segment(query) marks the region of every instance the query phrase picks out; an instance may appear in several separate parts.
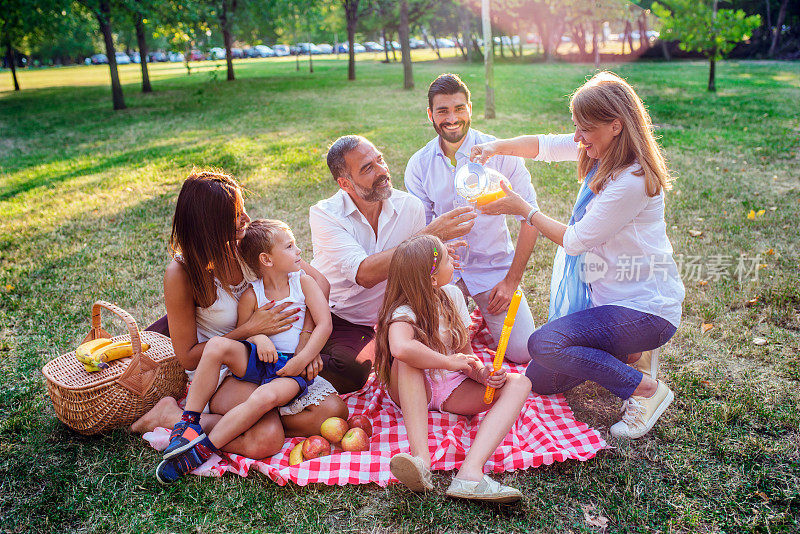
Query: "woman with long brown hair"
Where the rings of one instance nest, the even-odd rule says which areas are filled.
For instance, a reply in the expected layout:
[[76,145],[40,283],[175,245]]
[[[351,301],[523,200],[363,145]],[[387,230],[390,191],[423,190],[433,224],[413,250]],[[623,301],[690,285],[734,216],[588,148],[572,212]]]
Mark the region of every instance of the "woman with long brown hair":
[[[463,463],[447,491],[447,495],[459,498],[503,502],[517,501],[522,495],[518,490],[501,484],[483,474],[483,467],[510,430],[530,393],[530,381],[523,375],[501,371],[493,373],[472,352],[467,329],[470,320],[463,294],[456,286],[449,285],[455,268],[446,248],[436,236],[420,235],[402,242],[393,253],[388,272],[388,281],[377,328],[375,365],[379,380],[387,386],[391,399],[400,406],[412,453],[400,453],[391,458],[390,468],[394,476],[414,491],[431,490],[431,458],[428,446],[428,411],[435,410],[469,416],[487,411]],[[486,385],[497,388],[492,404],[486,405],[483,398]]]
[[[238,244],[250,220],[243,203],[242,189],[233,177],[222,172],[193,170],[184,183],[177,200],[170,243],[174,256],[164,275],[164,292],[169,330],[176,356],[191,378],[205,350],[211,345],[216,352],[237,349],[242,345],[237,341],[258,333],[272,335],[289,329],[297,311],[286,304],[275,306],[269,303],[255,311],[248,321],[237,327],[237,307],[239,298],[256,277],[240,258]],[[331,416],[347,417],[347,407],[329,383],[317,376],[306,395],[286,408],[269,412],[249,429],[223,447],[224,451],[258,459],[274,454],[280,450],[286,436],[307,436],[318,432],[322,421]],[[209,432],[225,413],[245,401],[256,388],[255,384],[240,381],[230,376],[226,368],[220,372],[218,388],[201,419],[202,428]],[[174,399],[166,398],[132,426],[133,431],[143,432],[159,427],[172,428],[183,413]],[[325,277],[303,261],[301,267],[316,280],[327,296],[329,285]],[[315,378],[322,366],[321,358],[317,358],[304,371],[308,379]],[[306,314],[303,331],[313,331],[310,314]],[[299,349],[308,341],[307,335],[301,335]]]
[[673,393],[663,381],[657,379],[658,349],[673,336],[680,322],[684,288],[675,263],[664,217],[665,193],[670,187],[670,175],[653,132],[650,116],[633,88],[623,79],[609,72],[598,73],[573,94],[570,103],[575,135],[543,135],[501,139],[473,147],[471,157],[482,163],[495,154],[511,154],[546,161],[578,160],[578,175],[582,184],[568,225],[544,215],[536,203],[530,204],[505,186],[506,197],[480,208],[487,214],[518,214],[558,246],[551,287],[549,322],[533,333],[528,344],[532,360],[526,372],[538,394],[551,394],[566,391],[590,379],[624,400],[622,420],[610,427],[612,436],[636,439],[649,431],[673,399]]

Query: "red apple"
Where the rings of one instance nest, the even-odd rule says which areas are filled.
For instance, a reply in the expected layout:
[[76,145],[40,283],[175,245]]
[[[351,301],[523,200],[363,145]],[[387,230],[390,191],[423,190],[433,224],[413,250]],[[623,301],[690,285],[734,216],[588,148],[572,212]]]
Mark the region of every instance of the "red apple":
[[339,443],[349,428],[347,423],[344,419],[337,417],[330,417],[323,422],[321,426],[321,435],[331,443]]
[[299,443],[293,447],[290,453],[289,460],[289,465],[292,466],[296,465],[304,461],[302,450],[303,445],[305,441]]
[[369,450],[369,438],[366,432],[360,428],[350,428],[341,441],[341,446],[344,451],[352,452]]
[[303,442],[302,451],[303,457],[308,460],[331,454],[331,449],[330,443],[325,438],[315,435],[310,437]]
[[372,425],[368,417],[364,415],[354,415],[347,422],[350,428],[361,428],[366,433],[368,437],[371,437],[373,433]]

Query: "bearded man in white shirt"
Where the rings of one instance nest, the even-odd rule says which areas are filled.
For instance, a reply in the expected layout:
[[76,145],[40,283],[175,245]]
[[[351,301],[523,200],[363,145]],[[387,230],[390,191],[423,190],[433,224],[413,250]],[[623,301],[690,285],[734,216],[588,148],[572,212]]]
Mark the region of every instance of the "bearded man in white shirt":
[[471,230],[477,215],[473,210],[464,207],[452,210],[426,225],[424,207],[416,197],[392,188],[391,175],[381,153],[370,141],[361,136],[349,135],[338,138],[330,147],[327,156],[328,167],[340,189],[332,197],[322,200],[310,208],[310,224],[314,257],[311,264],[326,276],[331,285],[330,302],[334,330],[321,353],[323,369],[320,375],[332,383],[340,394],[360,389],[367,380],[374,357],[374,329],[385,291],[389,265],[394,249],[411,236],[424,233],[434,235],[445,241],[463,236]]
[[[456,170],[468,162],[472,145],[493,141],[494,137],[470,128],[472,109],[469,89],[456,74],[442,74],[431,83],[428,93],[428,117],[438,135],[409,159],[405,173],[405,186],[410,193],[420,199],[424,205],[426,222],[430,223],[455,207],[464,205],[466,201],[456,193],[454,178]],[[518,288],[538,236],[538,231],[532,226],[522,221],[515,249],[504,216],[478,214],[471,232],[461,239],[468,242],[468,254],[454,278],[464,294],[472,297],[483,316],[496,345],[499,341],[506,312],[514,293]],[[514,190],[533,204],[537,198],[529,174],[521,157],[501,156],[490,159],[486,165],[502,174]],[[506,352],[506,357],[517,364],[530,361],[527,342],[535,327],[530,309],[524,294],[519,308]]]

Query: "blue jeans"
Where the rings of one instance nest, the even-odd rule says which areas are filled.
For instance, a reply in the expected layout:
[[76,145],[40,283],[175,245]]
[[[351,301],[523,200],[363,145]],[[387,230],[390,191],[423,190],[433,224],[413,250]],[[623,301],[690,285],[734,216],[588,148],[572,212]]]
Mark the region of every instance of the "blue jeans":
[[644,377],[640,371],[626,364],[628,354],[655,349],[663,345],[674,335],[676,328],[667,320],[657,316],[620,306],[607,305],[588,309],[562,317],[544,325],[532,334],[528,342],[528,348],[532,359],[525,373],[532,383],[532,389],[535,393],[545,395],[565,392],[588,380],[595,382],[622,399],[628,399]]

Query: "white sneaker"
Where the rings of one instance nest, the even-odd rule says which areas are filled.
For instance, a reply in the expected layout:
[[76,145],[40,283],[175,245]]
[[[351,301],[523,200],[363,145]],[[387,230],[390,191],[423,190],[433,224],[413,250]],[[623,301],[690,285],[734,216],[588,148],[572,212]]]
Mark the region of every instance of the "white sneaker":
[[649,351],[642,352],[640,359],[631,365],[650,378],[657,379],[657,375],[659,363],[659,358],[661,349],[660,347]]
[[522,498],[522,494],[518,489],[504,485],[485,475],[481,481],[470,481],[459,479],[454,477],[450,485],[446,491],[446,495],[456,498],[502,503],[508,503],[517,501]]
[[434,487],[431,479],[432,475],[430,471],[424,464],[421,458],[412,455],[407,453],[398,453],[391,458],[390,463],[390,471],[397,479],[412,491],[416,492],[431,491]]
[[639,396],[632,396],[623,403],[623,412],[622,419],[610,427],[612,436],[620,438],[638,438],[649,432],[659,418],[674,399],[674,394],[663,381],[658,381],[658,388],[654,395],[648,398]]

